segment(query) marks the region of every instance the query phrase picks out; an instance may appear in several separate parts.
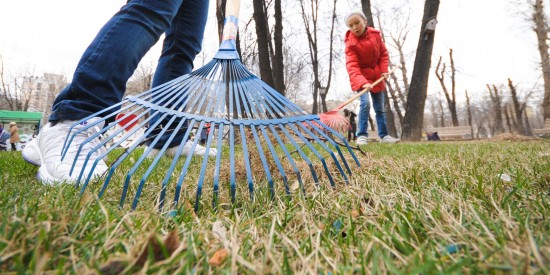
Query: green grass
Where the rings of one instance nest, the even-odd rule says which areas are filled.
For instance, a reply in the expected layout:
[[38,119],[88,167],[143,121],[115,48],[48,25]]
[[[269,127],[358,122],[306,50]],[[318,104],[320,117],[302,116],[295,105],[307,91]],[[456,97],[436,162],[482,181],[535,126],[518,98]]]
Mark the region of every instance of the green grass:
[[[134,272],[177,274],[218,272],[223,273],[244,273],[383,274],[387,273],[418,274],[486,273],[491,274],[550,273],[550,143],[546,141],[512,142],[479,142],[406,143],[391,145],[373,143],[366,147],[367,156],[359,155],[361,168],[348,159],[353,172],[347,185],[339,178],[334,190],[320,171],[320,188],[315,188],[311,179],[304,179],[306,194],[301,194],[290,179],[292,194],[291,199],[284,195],[284,188],[278,178],[275,198],[271,199],[261,172],[255,170],[256,188],[254,200],[250,199],[246,182],[239,181],[236,202],[231,204],[226,185],[221,188],[218,208],[211,207],[212,188],[206,180],[200,211],[195,214],[192,206],[195,202],[196,180],[202,159],[193,160],[182,191],[182,197],[173,217],[157,210],[159,186],[170,160],[165,158],[148,181],[136,210],[130,211],[130,202],[119,208],[122,179],[113,181],[102,198],[96,198],[101,184],[91,184],[82,197],[79,190],[70,185],[54,186],[41,185],[35,178],[37,168],[24,162],[19,153],[0,152],[0,273],[38,273],[79,274]],[[219,265],[209,262],[223,247],[227,253]],[[131,183],[130,201],[138,181],[134,179]],[[500,174],[510,175],[511,181],[500,180]],[[173,197],[173,185],[170,185],[168,199]],[[167,236],[178,237],[161,244]]]

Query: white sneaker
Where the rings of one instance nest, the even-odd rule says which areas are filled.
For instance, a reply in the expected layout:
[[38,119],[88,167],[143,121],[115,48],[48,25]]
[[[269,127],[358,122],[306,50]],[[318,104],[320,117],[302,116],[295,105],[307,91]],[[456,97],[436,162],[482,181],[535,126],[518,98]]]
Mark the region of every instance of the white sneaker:
[[387,135],[383,137],[380,141],[382,143],[396,143],[400,142],[400,139],[395,138],[389,135]]
[[357,139],[356,144],[359,145],[366,145],[368,144],[368,140],[367,136],[359,136]]
[[34,138],[28,143],[22,151],[22,156],[25,160],[31,164],[36,166],[40,166],[41,162],[39,150],[37,143],[37,138]]
[[[182,151],[182,155],[187,155],[191,154],[197,156],[204,156],[206,152],[206,148],[201,145],[197,143],[194,149],[194,151],[191,151],[192,149],[193,142],[189,140],[184,144]],[[175,156],[178,150],[179,146],[175,146],[175,147],[168,148],[164,153],[167,155],[172,157]],[[160,151],[160,149],[151,148],[153,149],[150,152],[147,157],[150,158],[154,158]],[[208,153],[208,157],[212,157],[216,156],[217,152],[217,149],[211,147]],[[148,147],[144,150],[146,150],[150,147]]]
[[[51,184],[64,181],[69,182],[75,182],[78,178],[82,170],[85,170],[80,180],[85,180],[90,172],[95,161],[104,151],[103,147],[93,153],[88,160],[85,167],[83,167],[88,154],[94,147],[100,143],[99,136],[90,141],[83,146],[75,162],[75,157],[80,145],[87,139],[98,132],[104,125],[103,120],[94,126],[83,131],[73,139],[62,162],[61,159],[61,153],[68,133],[71,126],[77,121],[70,121],[66,120],[57,122],[53,127],[50,122],[43,127],[39,134],[24,148],[22,154],[25,160],[32,164],[40,166],[37,177],[41,182]],[[92,178],[103,174],[108,168],[103,160],[99,160],[93,171]],[[84,128],[89,124],[101,118],[93,118],[85,122],[77,125],[73,128],[73,132]],[[71,174],[70,172],[74,161],[74,168]]]

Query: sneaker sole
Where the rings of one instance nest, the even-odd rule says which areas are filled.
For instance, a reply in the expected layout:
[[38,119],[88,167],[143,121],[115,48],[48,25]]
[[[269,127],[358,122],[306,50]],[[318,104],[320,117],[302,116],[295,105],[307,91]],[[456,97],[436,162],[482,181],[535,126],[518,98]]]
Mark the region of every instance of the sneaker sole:
[[[76,182],[76,179],[59,179],[49,174],[45,165],[40,167],[36,175],[37,180],[38,180],[44,184],[53,185],[55,185],[59,183],[66,183],[71,184]],[[91,178],[90,180],[93,180],[98,178],[102,176],[108,169],[108,167],[104,167],[104,168],[95,166],[95,169],[100,171],[99,173],[95,173]],[[80,180],[80,182],[86,181],[89,171],[85,171]]]

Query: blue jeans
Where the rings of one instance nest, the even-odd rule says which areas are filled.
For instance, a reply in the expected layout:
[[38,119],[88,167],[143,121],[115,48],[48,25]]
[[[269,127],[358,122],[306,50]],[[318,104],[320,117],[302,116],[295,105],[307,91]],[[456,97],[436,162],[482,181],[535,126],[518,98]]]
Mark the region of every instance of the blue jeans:
[[[162,51],[152,83],[153,87],[160,85],[192,71],[194,58],[201,51],[202,43],[208,12],[208,0],[132,0],[121,8],[103,27],[81,57],[70,84],[62,90],[55,100],[49,120],[53,122],[61,120],[78,120],[105,109],[120,102],[124,94],[127,81],[132,75],[143,57],[158,40],[162,34],[166,33]],[[175,137],[173,144],[181,142],[181,134],[179,140]]]
[[374,93],[369,92],[364,94],[360,96],[360,105],[358,129],[357,136],[368,136],[367,129],[368,131],[368,120],[371,106],[369,98],[369,93],[372,100],[372,104],[374,109],[378,132],[379,137],[382,138],[388,135],[386,124],[386,115],[384,103],[385,99],[385,91]]

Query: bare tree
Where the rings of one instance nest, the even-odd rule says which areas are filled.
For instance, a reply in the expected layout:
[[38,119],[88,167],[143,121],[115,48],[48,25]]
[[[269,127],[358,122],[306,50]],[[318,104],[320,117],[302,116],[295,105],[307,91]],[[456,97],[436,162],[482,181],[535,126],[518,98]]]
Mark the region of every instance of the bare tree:
[[509,77],[508,82],[508,86],[510,90],[511,94],[511,108],[515,118],[514,123],[518,132],[523,135],[532,135],[532,130],[524,123],[529,120],[525,116],[524,118],[525,111],[527,104],[527,99],[532,96],[533,90],[531,90],[525,97],[525,101],[521,102],[518,95],[516,87],[513,84],[511,79]]
[[494,124],[494,129],[492,129],[492,133],[494,133],[499,134],[504,132],[504,128],[502,118],[502,100],[500,94],[499,96],[499,91],[495,85],[490,86],[489,84],[485,85],[487,86],[492,104],[493,115],[495,123]]
[[440,117],[439,118],[441,127],[445,127],[446,126],[445,121],[445,112],[443,106],[443,102],[439,96],[438,95],[437,99],[439,110]]
[[411,82],[410,90],[407,96],[407,100],[406,113],[404,119],[402,140],[409,141],[420,141],[422,136],[422,132],[424,113],[424,108],[427,95],[427,88],[433,48],[435,32],[435,24],[440,1],[438,0],[425,0],[424,12],[420,34]]
[[541,65],[543,74],[544,84],[544,99],[542,105],[543,111],[543,115],[544,119],[550,119],[550,63],[549,48],[548,43],[549,39],[548,34],[550,31],[548,23],[548,19],[545,15],[544,10],[544,0],[535,0],[535,2],[532,6],[533,12],[532,19],[534,26],[533,28],[537,36],[538,46],[539,51],[541,58]]
[[439,58],[435,71],[436,76],[438,79],[441,86],[446,99],[451,116],[453,126],[459,126],[457,111],[456,104],[456,82],[455,78],[456,74],[456,70],[454,64],[453,56],[452,54],[453,50],[451,48],[449,52],[451,66],[450,70],[451,76],[451,91],[448,90],[445,81],[446,67],[446,63],[442,63],[442,57]]
[[126,87],[126,95],[133,95],[138,94],[144,91],[151,89],[153,74],[153,66],[151,63],[147,64],[140,63],[133,75],[129,80]]
[[17,75],[11,75],[5,70],[3,58],[4,57],[0,56],[0,84],[1,94],[9,109],[13,111],[27,111],[32,97],[32,93],[38,85],[36,77],[32,76],[32,73],[28,72],[17,73]]
[[[301,13],[308,41],[309,55],[312,68],[314,81],[313,94],[313,102],[312,113],[321,113],[327,111],[326,96],[331,84],[333,68],[333,50],[336,15],[336,8],[337,0],[333,0],[330,25],[330,30],[328,39],[329,43],[329,50],[325,59],[328,60],[328,69],[323,70],[321,63],[324,55],[321,55],[321,50],[319,47],[321,43],[319,35],[319,30],[324,26],[319,26],[319,22],[324,22],[319,20],[320,10],[320,0],[311,0],[308,2],[312,5],[307,5],[305,0],[300,0]],[[323,84],[321,82],[325,77],[326,79]],[[320,93],[322,86],[324,93]],[[321,104],[318,103],[320,98]],[[305,9],[309,6],[309,10]]]
[[261,0],[253,0],[253,5],[254,11],[253,15],[255,23],[256,29],[257,41],[260,75],[261,79],[268,85],[272,87],[274,86],[274,82],[273,75],[271,67],[270,55],[269,51],[270,37],[267,17],[266,12],[265,1]]
[[[467,121],[469,126],[472,126],[472,112],[471,107],[470,98],[468,94],[467,90],[465,91],[466,101],[467,117]],[[471,127],[471,136],[474,137],[473,127]]]
[[271,34],[269,24],[269,9],[268,2],[260,0],[253,0],[253,5],[254,11],[253,15],[256,27],[257,45],[259,60],[260,75],[263,81],[283,95],[285,94],[284,68],[283,51],[283,34],[282,13],[281,0],[274,0],[274,17],[275,19],[273,35]]

